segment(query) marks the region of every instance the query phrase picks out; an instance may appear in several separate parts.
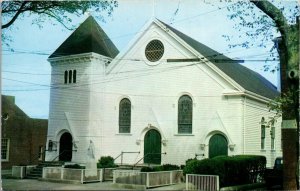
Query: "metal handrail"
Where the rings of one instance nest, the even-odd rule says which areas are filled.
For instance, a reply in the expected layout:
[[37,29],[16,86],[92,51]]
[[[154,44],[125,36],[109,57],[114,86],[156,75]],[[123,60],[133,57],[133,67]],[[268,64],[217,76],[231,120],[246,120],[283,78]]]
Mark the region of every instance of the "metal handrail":
[[121,155],[121,166],[123,163],[123,154],[132,153],[138,153],[139,155],[140,151],[136,152],[126,152],[122,151],[121,154],[119,154],[115,159],[114,157],[114,161],[120,157]]
[[77,150],[65,150],[60,153],[59,152],[59,156],[58,154],[54,159],[51,160],[52,162],[65,152],[68,151],[76,151],[77,153]]
[[33,159],[34,160],[30,162],[35,162],[35,160],[37,160],[41,157],[39,155],[41,154],[43,158],[42,161],[44,160],[45,155],[44,155],[46,152],[46,150],[45,150],[41,152],[37,152],[39,153],[37,154],[32,157]]
[[165,152],[163,153],[148,153],[145,155],[139,160],[137,160],[139,161],[135,163],[132,167],[132,169],[142,160],[149,155],[159,155],[166,154],[164,155],[168,154]]
[[195,158],[196,160],[198,156],[200,156],[204,157],[204,154],[201,154],[195,153]]

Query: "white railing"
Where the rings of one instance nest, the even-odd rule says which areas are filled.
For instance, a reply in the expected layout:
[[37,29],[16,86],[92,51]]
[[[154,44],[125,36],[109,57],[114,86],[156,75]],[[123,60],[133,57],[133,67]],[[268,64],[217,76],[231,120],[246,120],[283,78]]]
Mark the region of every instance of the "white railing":
[[114,178],[113,183],[127,184],[144,185],[148,188],[162,186],[175,184],[181,182],[181,177],[182,179],[183,174],[182,170],[167,171],[151,172],[140,172],[137,170],[115,170],[114,173]]
[[215,175],[202,175],[190,174],[186,174],[186,190],[197,190],[214,191],[219,190],[219,176]]
[[104,179],[104,175],[103,177],[104,172],[103,169],[92,170],[86,169],[71,169],[60,167],[44,167],[43,170],[43,174],[42,178],[45,179],[59,180],[74,181],[82,183],[89,182],[103,181]]

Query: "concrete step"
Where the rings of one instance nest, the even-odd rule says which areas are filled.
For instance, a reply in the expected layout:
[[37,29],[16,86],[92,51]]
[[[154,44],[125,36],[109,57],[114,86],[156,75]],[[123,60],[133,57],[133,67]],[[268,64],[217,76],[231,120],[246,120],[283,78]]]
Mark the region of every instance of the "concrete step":
[[53,167],[61,166],[65,163],[64,162],[58,161],[44,161],[40,163],[39,162],[38,166],[31,171],[26,177],[26,178],[31,179],[35,179],[42,178],[42,172],[44,167],[51,167],[55,166]]

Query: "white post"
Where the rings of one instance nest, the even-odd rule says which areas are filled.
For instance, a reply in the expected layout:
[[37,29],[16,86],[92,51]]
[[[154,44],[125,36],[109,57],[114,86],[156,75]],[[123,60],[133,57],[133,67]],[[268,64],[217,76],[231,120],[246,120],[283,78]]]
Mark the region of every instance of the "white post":
[[64,168],[61,168],[60,172],[61,170],[61,180],[63,180]]
[[219,190],[219,176],[217,176],[217,190]]
[[113,173],[113,183],[116,183],[116,170],[114,170]]
[[21,166],[20,170],[21,168],[20,173],[20,178],[23,179],[24,177],[24,166]]
[[42,168],[42,177],[44,180],[45,176],[45,168]]
[[83,185],[83,180],[84,172],[83,174],[84,170],[85,169],[81,169],[81,182]]
[[103,182],[103,170],[101,168],[99,171],[99,181]]
[[149,186],[150,182],[149,184],[149,172],[147,172],[146,176],[147,174],[146,179],[146,187],[149,188],[150,184]]
[[170,184],[173,184],[173,173],[174,172],[170,171]]
[[186,174],[186,190],[190,190],[188,188],[188,174]]

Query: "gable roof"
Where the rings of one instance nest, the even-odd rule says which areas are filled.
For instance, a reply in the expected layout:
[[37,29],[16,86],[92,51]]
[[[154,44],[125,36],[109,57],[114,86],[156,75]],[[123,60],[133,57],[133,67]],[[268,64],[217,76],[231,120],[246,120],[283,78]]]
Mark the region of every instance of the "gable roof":
[[209,60],[213,64],[228,76],[241,86],[246,90],[267,98],[273,99],[279,95],[279,93],[274,85],[258,73],[251,70],[246,67],[241,65],[236,61],[231,59],[216,51],[201,43],[190,37],[170,26],[159,20],[159,21],[189,45],[198,52]]
[[71,55],[91,52],[97,53],[101,55],[113,58],[119,53],[118,49],[116,47],[103,30],[98,24],[92,16],[89,16],[63,43],[48,57],[51,58]]

